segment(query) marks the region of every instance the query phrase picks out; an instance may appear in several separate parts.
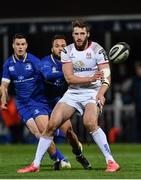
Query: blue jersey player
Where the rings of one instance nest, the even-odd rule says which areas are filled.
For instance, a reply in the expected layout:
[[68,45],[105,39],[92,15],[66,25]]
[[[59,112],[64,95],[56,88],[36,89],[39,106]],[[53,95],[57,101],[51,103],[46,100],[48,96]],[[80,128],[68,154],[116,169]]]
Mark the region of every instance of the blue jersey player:
[[[27,41],[25,36],[21,34],[16,34],[13,39],[13,43],[12,45],[14,50],[14,54],[10,57],[7,60],[3,66],[3,73],[1,87],[2,96],[1,97],[1,106],[2,110],[7,109],[7,105],[8,89],[10,82],[13,82],[16,94],[16,106],[19,113],[22,119],[32,134],[34,134],[38,139],[44,131],[47,126],[49,117],[50,109],[48,105],[47,101],[44,95],[44,84],[42,78],[38,69],[40,61],[38,58],[31,54],[26,52],[28,46]],[[56,147],[54,143],[52,143],[48,151],[53,160],[59,160],[63,161],[64,157],[59,151]],[[30,172],[38,171],[40,169],[36,169],[30,168]],[[70,167],[70,163],[65,161],[64,163]]]

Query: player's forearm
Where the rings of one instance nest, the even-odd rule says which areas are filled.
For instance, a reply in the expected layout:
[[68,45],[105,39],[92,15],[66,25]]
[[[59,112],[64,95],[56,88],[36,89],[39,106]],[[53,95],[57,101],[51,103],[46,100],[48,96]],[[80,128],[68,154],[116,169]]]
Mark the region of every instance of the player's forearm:
[[6,84],[2,82],[1,87],[1,101],[6,103],[7,102],[8,92],[8,86],[6,82]]
[[68,72],[64,73],[65,75],[66,81],[70,84],[89,84],[96,81],[96,80],[100,80],[103,79],[103,72],[101,71],[96,71],[95,74],[94,74],[91,76],[87,76],[83,77],[75,75],[72,73],[66,73]]
[[97,80],[92,77],[81,77],[74,75],[70,75],[66,77],[65,75],[65,78],[69,85],[70,84],[88,84]]
[[105,84],[101,84],[103,85],[101,86],[98,93],[104,96],[107,91],[109,87],[108,85],[104,83]]

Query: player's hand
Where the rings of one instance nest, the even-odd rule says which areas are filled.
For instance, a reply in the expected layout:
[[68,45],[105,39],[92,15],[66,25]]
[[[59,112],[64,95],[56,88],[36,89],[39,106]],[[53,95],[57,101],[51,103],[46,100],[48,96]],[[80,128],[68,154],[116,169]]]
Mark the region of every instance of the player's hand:
[[103,71],[96,71],[94,75],[92,77],[92,81],[100,80],[104,78],[104,74]]
[[5,110],[8,109],[7,104],[2,104],[1,106],[1,110]]
[[1,109],[4,110],[8,109],[7,104],[6,98],[5,97],[1,97]]
[[99,106],[100,110],[101,112],[105,103],[105,97],[101,94],[98,93],[96,97],[96,101],[98,106]]
[[103,110],[103,105],[101,103],[99,99],[97,102],[97,105],[99,108],[101,114]]

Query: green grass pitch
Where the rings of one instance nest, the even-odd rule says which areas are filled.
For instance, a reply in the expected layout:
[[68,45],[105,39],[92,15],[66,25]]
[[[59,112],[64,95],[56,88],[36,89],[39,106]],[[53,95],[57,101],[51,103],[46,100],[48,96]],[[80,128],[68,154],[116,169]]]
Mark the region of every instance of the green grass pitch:
[[75,160],[75,156],[72,154],[70,145],[66,144],[61,145],[57,146],[70,161],[72,166],[72,168],[68,170],[53,171],[53,161],[49,159],[48,153],[46,154],[43,160],[40,168],[40,172],[36,173],[32,173],[20,174],[16,173],[16,170],[27,165],[31,163],[35,155],[36,145],[0,145],[0,179],[120,179],[134,179],[141,178],[141,145],[137,144],[114,144],[110,146],[113,153],[114,157],[120,165],[121,167],[120,171],[112,173],[108,173],[104,172],[106,166],[104,157],[103,156],[95,144],[83,145],[83,150],[85,155],[92,165],[92,170],[84,170],[80,164]]

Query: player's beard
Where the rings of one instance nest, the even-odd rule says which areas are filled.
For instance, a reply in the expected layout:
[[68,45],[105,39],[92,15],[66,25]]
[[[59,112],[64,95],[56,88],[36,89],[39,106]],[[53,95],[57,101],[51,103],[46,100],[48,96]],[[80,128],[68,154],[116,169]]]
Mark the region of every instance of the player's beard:
[[84,40],[82,45],[80,46],[78,46],[76,42],[74,42],[76,49],[81,50],[83,50],[87,48],[88,44],[88,38],[86,36],[85,40]]

